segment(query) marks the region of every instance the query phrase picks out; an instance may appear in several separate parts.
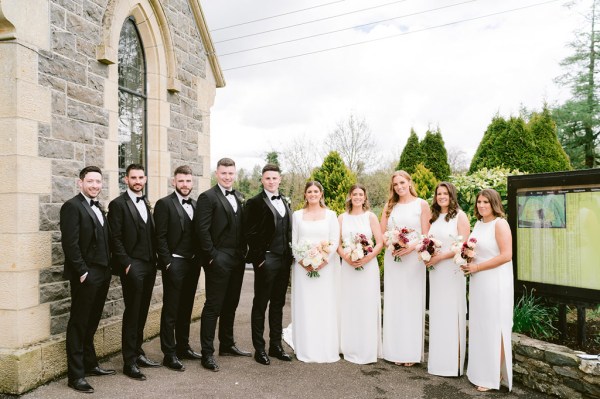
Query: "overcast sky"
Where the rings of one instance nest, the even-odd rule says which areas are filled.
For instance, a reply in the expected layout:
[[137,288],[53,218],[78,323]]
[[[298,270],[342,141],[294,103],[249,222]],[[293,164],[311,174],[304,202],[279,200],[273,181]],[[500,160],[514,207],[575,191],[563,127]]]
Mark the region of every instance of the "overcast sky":
[[[554,103],[568,98],[568,90],[559,88],[553,80],[563,72],[558,62],[570,53],[567,45],[573,38],[573,31],[585,23],[580,11],[564,7],[565,1],[556,1],[509,12],[505,11],[541,3],[545,0],[403,0],[344,0],[203,0],[202,5],[226,80],[226,87],[217,90],[215,103],[211,113],[211,168],[221,156],[233,157],[241,168],[251,169],[255,164],[263,165],[266,151],[280,149],[290,137],[307,137],[318,142],[351,113],[364,117],[377,141],[378,154],[381,160],[397,160],[413,126],[421,139],[429,126],[440,128],[447,148],[460,148],[471,157],[493,116],[498,113],[503,116],[516,115],[522,105],[539,109],[544,101]],[[284,41],[292,42],[230,55],[225,54]],[[244,68],[239,67],[287,57],[295,57]],[[262,18],[269,19],[225,29],[219,29]],[[298,57],[293,56],[312,52],[319,53]],[[309,39],[297,40],[312,35],[319,35]],[[284,13],[289,15],[269,18]],[[273,32],[254,35],[269,30]],[[340,30],[336,33],[320,34]]]

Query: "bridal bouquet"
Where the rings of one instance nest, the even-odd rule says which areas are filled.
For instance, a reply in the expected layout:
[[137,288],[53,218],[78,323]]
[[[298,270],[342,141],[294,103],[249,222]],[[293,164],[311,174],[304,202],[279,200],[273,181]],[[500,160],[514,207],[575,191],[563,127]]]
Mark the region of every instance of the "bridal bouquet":
[[[387,250],[392,251],[400,250],[407,247],[410,241],[410,237],[414,230],[406,227],[399,228],[395,227],[384,233],[384,237],[388,244]],[[394,256],[394,261],[401,262],[401,256]]]
[[455,253],[454,259],[454,263],[459,266],[472,262],[472,261],[476,255],[475,247],[476,249],[477,239],[473,237],[463,242],[463,236],[458,236],[455,240],[450,249]]
[[[373,252],[373,241],[364,234],[358,233],[357,234],[351,235],[351,239],[345,239],[343,242],[343,250],[345,254],[349,255],[351,260],[355,261],[363,258],[370,253]],[[363,266],[359,266],[361,267],[355,268],[355,270],[364,270]]]
[[[421,261],[426,262],[430,260],[432,256],[438,253],[442,245],[440,241],[434,238],[430,233],[428,236],[422,235],[420,240],[416,248],[418,256]],[[434,269],[434,266],[429,266],[426,270],[430,271]]]
[[301,262],[304,267],[312,266],[315,270],[307,272],[307,276],[311,278],[316,277],[321,277],[316,268],[320,265],[327,259],[331,251],[332,242],[325,240],[315,243],[313,243],[307,240],[300,240],[296,245],[292,246],[292,251],[295,258],[298,262]]

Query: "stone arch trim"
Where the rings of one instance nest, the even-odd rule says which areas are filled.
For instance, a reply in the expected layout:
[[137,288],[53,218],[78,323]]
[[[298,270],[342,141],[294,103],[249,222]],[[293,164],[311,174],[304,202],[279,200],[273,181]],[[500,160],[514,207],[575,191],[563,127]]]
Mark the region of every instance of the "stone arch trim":
[[0,41],[5,40],[11,40],[16,38],[16,29],[14,25],[9,21],[2,9],[3,2],[0,0]]
[[[137,10],[144,9],[139,3],[136,4],[127,0],[109,0],[102,22],[102,35],[101,42],[96,49],[96,57],[99,62],[109,65],[117,63],[118,55],[118,49],[114,46],[118,46],[120,30],[123,21],[119,20],[123,13],[120,7],[127,7],[126,15],[135,15]],[[162,46],[165,55],[167,83],[167,90],[171,92],[179,92],[181,89],[181,83],[177,78],[177,64],[170,31],[166,15],[159,0],[146,0],[151,8],[151,15],[155,20],[158,26],[159,31],[159,35],[154,35],[155,45]],[[142,23],[145,21],[136,21]],[[114,27],[120,27],[116,30]]]

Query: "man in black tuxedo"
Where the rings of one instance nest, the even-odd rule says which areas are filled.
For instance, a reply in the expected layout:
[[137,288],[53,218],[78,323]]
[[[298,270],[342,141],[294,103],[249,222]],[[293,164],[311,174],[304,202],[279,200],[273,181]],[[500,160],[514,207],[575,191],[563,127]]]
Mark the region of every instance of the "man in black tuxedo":
[[152,361],[146,357],[142,347],[144,326],[146,322],[156,275],[156,244],[153,220],[149,203],[143,193],[146,182],[144,166],[137,164],[132,164],[127,167],[124,180],[128,187],[124,193],[110,202],[108,220],[110,225],[113,247],[113,266],[118,269],[121,281],[125,306],[122,325],[122,351],[124,362],[124,374],[132,379],[145,380],[146,376],[140,371],[139,367],[160,367],[159,363]]
[[60,211],[61,242],[65,258],[64,277],[70,280],[71,298],[70,318],[67,325],[66,346],[68,369],[68,386],[77,391],[89,393],[95,391],[85,379],[85,375],[105,376],[115,374],[115,370],[109,370],[99,367],[93,341],[102,313],[111,278],[109,225],[97,199],[102,187],[102,172],[97,166],[88,166],[80,171],[78,183],[80,193],[63,204]]
[[191,349],[189,345],[189,335],[191,316],[196,291],[200,273],[200,265],[198,253],[193,233],[193,214],[197,202],[189,197],[193,187],[193,177],[191,168],[186,165],[176,168],[172,182],[175,189],[173,193],[157,201],[154,212],[154,218],[156,226],[157,249],[159,264],[162,271],[163,297],[160,332],[161,349],[164,355],[163,365],[178,372],[186,370],[179,359],[201,359],[200,355]]
[[239,301],[245,266],[244,259],[246,252],[246,245],[242,228],[243,212],[241,195],[232,188],[236,173],[235,163],[232,159],[224,158],[217,162],[216,179],[218,184],[201,194],[198,199],[194,217],[195,233],[202,253],[206,282],[206,300],[201,317],[202,367],[216,372],[220,369],[214,357],[214,341],[217,319],[219,319],[219,356],[252,356],[249,352],[241,351],[235,344],[233,331],[235,314]]
[[[264,190],[247,201],[244,223],[245,233],[249,248],[247,260],[253,264],[255,274],[254,281],[254,297],[251,316],[252,339],[255,350],[255,359],[259,364],[270,365],[269,355],[285,361],[291,361],[291,357],[285,352],[282,346],[282,320],[283,310],[293,259],[290,245],[291,241],[292,220],[290,208],[279,192],[279,187],[281,180],[280,170],[278,166],[273,164],[268,164],[263,168],[261,180]],[[269,303],[269,349],[268,356],[265,350],[265,341],[263,337],[266,308]]]

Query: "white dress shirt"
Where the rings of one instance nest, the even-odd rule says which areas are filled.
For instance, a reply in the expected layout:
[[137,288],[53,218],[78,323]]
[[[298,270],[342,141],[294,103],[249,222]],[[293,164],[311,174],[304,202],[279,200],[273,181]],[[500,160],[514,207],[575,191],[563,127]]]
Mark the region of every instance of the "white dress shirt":
[[145,201],[143,200],[137,201],[137,200],[141,195],[136,194],[128,188],[127,190],[128,194],[136,207],[138,210],[144,222],[146,223],[148,218],[148,212]]
[[237,201],[235,197],[235,195],[229,194],[231,195],[226,195],[225,191],[231,191],[234,189],[232,188],[228,190],[223,187],[219,184],[218,185],[222,192],[225,197],[231,205],[235,213],[236,211],[237,213],[237,205],[238,207]]
[[282,217],[284,217],[285,213],[285,207],[281,198],[279,199],[272,199],[272,196],[279,196],[279,194],[277,193],[272,193],[265,189],[265,193],[270,201],[273,205],[280,215]]
[[183,199],[188,200],[189,198],[189,196],[184,198],[184,197],[180,195],[176,190],[175,192],[178,198],[180,204],[182,204],[182,206],[190,218],[191,219],[193,219],[194,210],[191,204],[186,202],[186,204],[183,204],[182,201]]
[[104,218],[100,209],[96,206],[91,206],[91,200],[97,201],[96,199],[92,199],[86,196],[85,194],[81,193],[84,197],[89,205],[90,205],[92,210],[93,210],[97,217],[97,218],[102,226],[104,226]]

